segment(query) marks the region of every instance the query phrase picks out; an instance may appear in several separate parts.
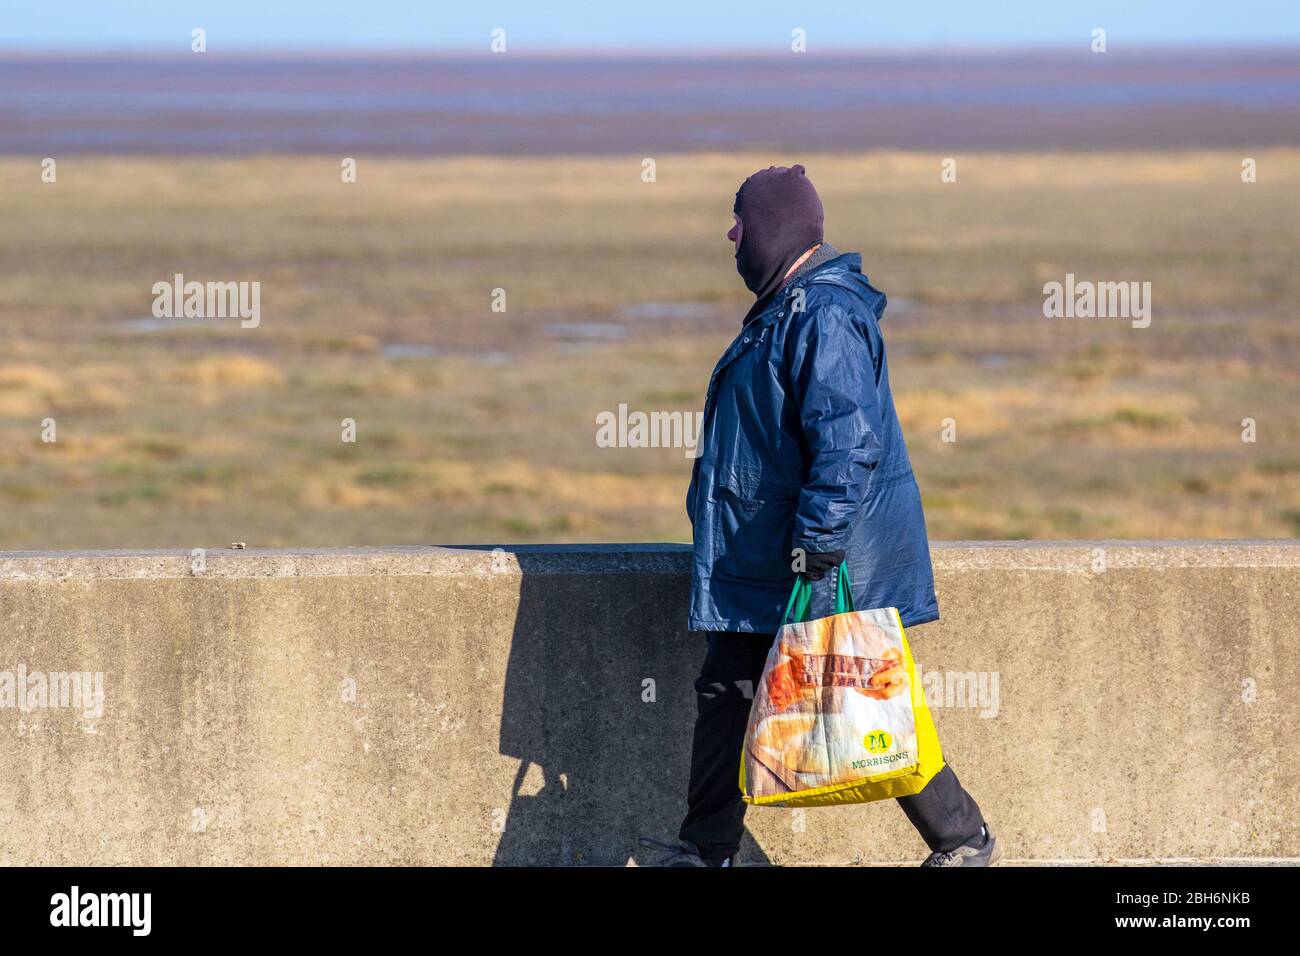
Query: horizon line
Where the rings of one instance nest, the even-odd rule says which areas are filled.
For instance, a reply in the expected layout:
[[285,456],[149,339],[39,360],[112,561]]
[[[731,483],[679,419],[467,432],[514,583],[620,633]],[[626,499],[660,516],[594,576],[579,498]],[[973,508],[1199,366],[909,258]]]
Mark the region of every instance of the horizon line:
[[[660,44],[609,44],[598,46],[538,45],[496,53],[486,45],[421,46],[376,44],[359,46],[243,44],[196,53],[183,43],[176,46],[144,45],[83,45],[39,46],[17,45],[0,40],[0,55],[55,56],[98,56],[137,55],[186,57],[200,55],[247,56],[414,57],[432,55],[466,57],[482,55],[533,58],[644,56],[782,57],[786,56],[950,54],[983,55],[1078,52],[1092,53],[1087,43],[1053,42],[1014,44],[951,43],[929,44],[819,44],[799,54],[782,45],[687,46]],[[1107,50],[1105,54],[1137,52],[1220,52],[1253,51],[1300,52],[1300,38],[1282,39],[1236,39],[1230,42],[1204,40],[1145,41]]]

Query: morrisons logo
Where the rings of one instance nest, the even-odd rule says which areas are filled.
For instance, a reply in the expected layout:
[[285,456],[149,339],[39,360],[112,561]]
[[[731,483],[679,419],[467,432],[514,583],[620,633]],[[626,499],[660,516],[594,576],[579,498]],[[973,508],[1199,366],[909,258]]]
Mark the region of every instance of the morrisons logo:
[[902,751],[900,753],[854,760],[851,765],[852,769],[863,769],[880,766],[884,766],[903,761],[910,761],[910,751]]

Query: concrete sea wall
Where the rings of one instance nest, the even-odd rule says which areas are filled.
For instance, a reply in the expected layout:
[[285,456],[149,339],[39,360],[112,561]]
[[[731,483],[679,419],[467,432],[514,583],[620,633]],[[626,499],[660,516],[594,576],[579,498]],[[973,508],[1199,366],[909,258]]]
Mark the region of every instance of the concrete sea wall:
[[[622,864],[638,854],[637,835],[673,838],[684,807],[694,690],[705,639],[684,629],[689,555],[681,545],[263,551],[0,553],[0,864]],[[948,543],[934,548],[942,621],[909,631],[948,760],[981,805],[1011,859],[1048,861],[1165,860],[1300,861],[1300,542],[1183,542]],[[806,811],[753,807],[743,857],[749,863],[915,862],[926,850],[893,802]]]

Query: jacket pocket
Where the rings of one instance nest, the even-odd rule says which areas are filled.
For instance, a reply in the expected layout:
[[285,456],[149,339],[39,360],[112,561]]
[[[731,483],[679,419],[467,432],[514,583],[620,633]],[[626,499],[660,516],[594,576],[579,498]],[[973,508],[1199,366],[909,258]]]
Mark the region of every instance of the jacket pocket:
[[714,527],[715,558],[713,568],[713,577],[769,587],[789,587],[793,577],[789,553],[797,504],[797,496],[761,497],[744,497],[732,488],[722,486],[717,489],[714,501],[716,512]]

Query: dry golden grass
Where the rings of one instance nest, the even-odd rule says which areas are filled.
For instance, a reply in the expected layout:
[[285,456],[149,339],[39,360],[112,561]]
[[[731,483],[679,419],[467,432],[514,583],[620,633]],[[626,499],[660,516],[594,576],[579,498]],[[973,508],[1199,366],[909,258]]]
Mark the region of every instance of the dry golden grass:
[[242,389],[281,385],[284,379],[281,373],[269,363],[252,357],[236,355],[232,356],[221,355],[206,357],[171,370],[170,381],[210,386],[215,385],[238,387]]
[[[827,202],[829,239],[863,254],[866,269],[892,299],[885,323],[893,385],[935,538],[1290,536],[1300,531],[1300,268],[1300,150],[1259,153],[1260,182],[1240,183],[1240,156],[1230,153],[959,155],[957,184],[940,183],[938,154],[879,153],[854,156],[658,156],[657,183],[640,182],[640,158],[362,160],[358,184],[343,186],[334,157],[230,160],[75,159],[60,163],[58,185],[43,185],[32,162],[0,160],[7,227],[0,236],[0,547],[280,545],[687,539],[683,500],[692,461],[679,450],[597,448],[595,415],[624,403],[638,410],[698,410],[711,367],[747,305],[724,238],[736,183],[757,166],[803,161]],[[262,324],[147,324],[154,284],[178,271],[193,279],[262,281]],[[1149,330],[1112,320],[1044,321],[1041,285],[1070,271],[1081,278],[1152,281],[1156,306]],[[553,324],[586,322],[623,328],[624,339],[566,343]],[[628,305],[688,303],[697,317],[671,320],[628,316]],[[508,311],[491,311],[491,289],[507,289]],[[57,420],[58,441],[41,441],[44,418]],[[1257,422],[1257,442],[1241,441],[1244,418]],[[343,419],[356,421],[357,442],[341,441]],[[947,419],[956,423],[957,442],[942,441]],[[432,346],[401,357],[387,346]]]

